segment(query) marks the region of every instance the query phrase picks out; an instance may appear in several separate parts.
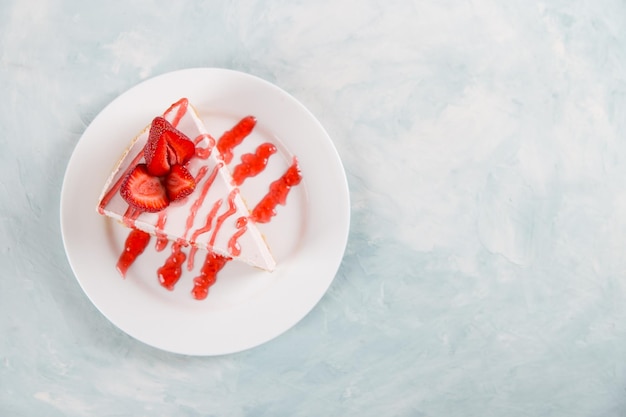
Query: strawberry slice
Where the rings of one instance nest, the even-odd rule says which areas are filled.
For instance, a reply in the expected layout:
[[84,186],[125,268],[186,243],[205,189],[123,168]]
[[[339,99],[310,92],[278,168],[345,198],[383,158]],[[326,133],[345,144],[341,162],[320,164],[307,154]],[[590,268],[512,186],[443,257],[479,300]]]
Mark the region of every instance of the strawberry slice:
[[150,174],[154,176],[162,176],[167,174],[170,169],[170,165],[168,155],[168,150],[165,139],[164,140],[162,134],[159,139],[147,143],[144,149],[144,155],[147,166],[147,169]]
[[195,145],[190,139],[171,125],[167,120],[162,117],[156,117],[152,122],[147,143],[144,149],[144,157],[150,174],[157,176],[165,176],[170,170],[172,165],[179,164],[183,165],[188,162],[195,152]]
[[177,164],[184,165],[195,155],[195,145],[188,137],[175,129],[170,131],[166,131],[163,136],[167,139],[168,150],[168,154],[170,158],[170,162],[172,165]]
[[169,205],[169,202],[166,191],[160,179],[154,176],[149,173],[146,164],[138,164],[126,177],[121,186],[120,193],[124,200],[130,205],[142,211],[149,212],[157,212],[162,210]]
[[176,164],[172,166],[170,171],[164,179],[164,183],[167,195],[170,201],[176,201],[184,198],[194,191],[196,184],[194,177],[191,174],[183,165]]

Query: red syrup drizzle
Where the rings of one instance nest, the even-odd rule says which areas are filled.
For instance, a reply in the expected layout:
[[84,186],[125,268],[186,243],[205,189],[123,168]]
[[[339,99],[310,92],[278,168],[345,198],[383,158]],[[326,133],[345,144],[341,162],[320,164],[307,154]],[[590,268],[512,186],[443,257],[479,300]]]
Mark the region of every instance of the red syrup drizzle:
[[242,184],[248,177],[252,177],[257,175],[264,170],[268,162],[269,157],[277,151],[275,146],[270,143],[264,143],[258,146],[254,154],[250,153],[241,156],[241,163],[234,168],[232,176],[235,185],[238,186]]
[[136,220],[142,212],[142,211],[139,210],[129,205],[129,206],[126,211],[122,217],[122,222],[129,228],[135,228],[135,222]]
[[247,116],[242,119],[230,130],[224,133],[217,142],[217,148],[225,163],[227,164],[232,160],[233,156],[232,149],[241,143],[250,133],[256,125],[256,118],[252,116]]
[[296,158],[294,156],[292,164],[281,177],[270,185],[269,191],[255,207],[252,212],[251,216],[252,220],[258,223],[266,223],[270,221],[272,217],[276,215],[275,209],[278,204],[285,205],[288,194],[292,186],[298,185],[302,178]]
[[[196,146],[196,151],[195,156],[202,159],[208,159],[212,152],[212,150],[215,146],[215,140],[212,136],[207,133],[200,135],[194,139],[194,143]],[[206,139],[208,142],[207,148],[202,148],[198,146],[201,142]]]
[[209,251],[200,272],[200,275],[194,278],[194,286],[191,292],[194,298],[198,300],[202,300],[206,298],[208,294],[209,288],[211,286],[216,282],[218,272],[222,269],[231,258],[226,257],[210,252]]
[[201,228],[196,230],[192,235],[190,239],[192,246],[189,254],[187,267],[190,272],[193,269],[194,263],[194,258],[198,248],[194,245],[193,245],[200,234],[210,231],[212,223],[222,203],[221,199],[215,202],[206,220],[205,225]]
[[[185,239],[188,232],[192,226],[198,211],[205,197],[207,192],[215,177],[213,172],[210,177],[204,187],[203,187],[201,195],[195,200],[191,208],[188,216],[186,222],[186,227],[183,235],[183,239]],[[198,184],[207,172],[209,167],[203,165],[200,169],[195,179],[196,184]]]
[[168,241],[167,236],[163,233],[163,229],[165,225],[167,219],[167,215],[165,211],[159,213],[157,222],[156,227],[156,232],[157,240],[155,248],[158,252],[164,250],[167,245]]
[[242,235],[247,231],[247,227],[248,217],[241,217],[237,220],[236,225],[237,230],[235,233],[230,239],[228,243],[229,252],[234,256],[239,256],[241,252],[241,248],[238,242],[238,238]]
[[187,98],[181,98],[180,100],[174,103],[164,112],[163,116],[166,116],[174,110],[174,108],[178,107],[176,113],[170,123],[176,128],[180,121],[187,111],[188,110],[189,102]]
[[140,254],[144,251],[148,244],[151,236],[147,233],[138,229],[132,229],[125,241],[124,250],[120,256],[116,266],[119,273],[124,278],[129,268]]
[[[199,196],[194,202],[191,207],[189,215],[187,219],[186,225],[186,229],[184,235],[185,238],[187,234],[191,228],[195,220],[195,218],[199,209],[203,203],[211,186],[213,183],[219,171],[221,164],[220,163],[214,167],[212,171],[204,185]],[[203,176],[209,168],[207,167],[202,167],[204,170]]]
[[[222,200],[217,200],[214,204],[207,218],[205,225],[201,228],[196,230],[192,235],[190,240],[192,244],[189,255],[187,267],[190,272],[193,269],[194,263],[194,258],[198,248],[193,244],[200,234],[210,231],[212,223],[222,203]],[[228,200],[229,208],[217,218],[209,244],[209,248],[206,249],[210,251],[214,243],[219,230],[226,219],[236,212],[236,209],[234,201],[238,191],[238,189],[234,189],[229,193]],[[244,229],[247,222],[247,219],[243,218],[244,220],[241,226]],[[237,245],[236,238],[232,245]],[[240,223],[238,220],[238,229]],[[216,254],[213,256],[222,256]]]
[[234,200],[236,196],[239,191],[236,187],[229,193],[228,200],[229,208],[217,218],[214,230],[209,243],[209,247],[213,247],[218,233],[222,225],[226,219],[236,213],[236,209]]
[[160,284],[168,290],[173,290],[175,285],[178,281],[182,273],[182,266],[187,256],[181,250],[183,244],[180,242],[174,242],[172,245],[172,252],[165,262],[163,266],[159,268],[157,272]]

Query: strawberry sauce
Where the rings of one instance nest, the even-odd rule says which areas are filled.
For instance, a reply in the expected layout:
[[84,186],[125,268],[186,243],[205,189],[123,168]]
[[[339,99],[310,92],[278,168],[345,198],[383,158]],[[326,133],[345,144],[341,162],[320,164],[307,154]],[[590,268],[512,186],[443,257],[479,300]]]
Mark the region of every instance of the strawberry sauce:
[[[194,143],[196,146],[196,151],[195,156],[201,159],[208,159],[210,156],[215,145],[215,139],[211,135],[207,134],[202,134],[194,139]],[[205,139],[208,143],[206,148],[202,148],[197,145],[204,141]]]
[[232,160],[233,156],[232,152],[235,146],[239,145],[252,131],[256,124],[256,118],[252,116],[247,116],[242,119],[230,130],[224,133],[217,142],[217,148],[225,163],[227,164]]
[[194,285],[192,292],[193,297],[198,300],[202,300],[206,298],[208,294],[209,288],[211,286],[216,282],[218,272],[222,269],[231,258],[226,257],[209,252],[207,255],[198,277],[194,278]]
[[176,113],[170,123],[175,127],[179,124],[181,119],[186,113],[188,109],[189,103],[187,98],[182,98],[170,106],[164,113],[164,117],[170,114],[176,107],[177,109]]
[[241,248],[237,240],[242,235],[247,231],[247,227],[248,217],[240,217],[236,223],[237,230],[233,236],[229,240],[228,244],[229,252],[234,256],[238,256],[241,252]]
[[159,268],[157,272],[159,281],[162,286],[169,290],[173,290],[175,285],[178,281],[182,273],[182,266],[187,256],[181,250],[182,244],[178,242],[172,243],[172,252],[165,262],[163,266]]
[[[212,173],[211,176],[205,185],[202,191],[201,195],[193,204],[189,214],[186,221],[186,227],[185,231],[183,235],[183,239],[186,238],[186,235],[193,225],[197,212],[203,201],[206,194],[205,189],[207,192],[214,178]],[[200,169],[196,177],[196,183],[197,185],[204,176],[208,170],[208,167],[204,166],[200,168]]]
[[167,218],[166,212],[162,210],[159,214],[156,226],[156,232],[157,240],[155,248],[158,252],[164,250],[168,242],[167,236],[163,233],[163,229],[165,225]]
[[258,146],[254,154],[250,153],[242,155],[241,160],[242,162],[234,168],[232,176],[236,186],[242,185],[246,178],[255,176],[264,170],[268,162],[269,157],[277,151],[275,146],[270,143],[264,143]]
[[138,229],[132,229],[125,242],[124,249],[116,265],[118,271],[122,277],[125,277],[127,271],[139,255],[145,250],[150,240],[150,235],[147,233]]
[[141,215],[142,211],[135,208],[129,205],[129,206],[124,214],[122,218],[122,222],[128,227],[130,228],[134,228],[136,219]]
[[288,194],[292,186],[299,184],[302,178],[296,158],[294,156],[292,164],[281,177],[270,185],[269,191],[257,205],[252,212],[251,218],[258,223],[266,223],[270,221],[272,217],[276,215],[276,207],[278,204],[285,205]]
[[215,241],[218,233],[226,219],[236,213],[236,209],[234,200],[238,192],[238,188],[234,188],[229,194],[228,199],[229,209],[223,213],[217,218],[215,227],[209,243],[209,246],[213,247]]
[[196,216],[199,209],[203,203],[209,190],[219,171],[220,165],[221,164],[217,164],[213,169],[202,189],[200,195],[193,203],[186,223],[186,229],[184,235],[185,238],[190,229],[193,225]]
[[[190,242],[195,243],[196,239],[200,234],[205,233],[211,230],[213,220],[215,217],[222,203],[221,199],[215,202],[209,214],[203,227],[195,231],[190,238]],[[190,250],[187,267],[190,272],[193,269],[195,253],[197,252],[197,248],[194,244]]]

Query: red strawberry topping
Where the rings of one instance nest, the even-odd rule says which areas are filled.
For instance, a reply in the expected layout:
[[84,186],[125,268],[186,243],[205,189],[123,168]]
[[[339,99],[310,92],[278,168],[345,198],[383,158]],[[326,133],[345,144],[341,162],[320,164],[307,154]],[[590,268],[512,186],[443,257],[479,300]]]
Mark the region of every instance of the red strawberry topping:
[[195,152],[195,145],[190,139],[171,125],[167,120],[162,117],[156,117],[153,121],[150,130],[148,140],[144,149],[144,155],[149,173],[155,176],[165,176],[170,170],[172,165],[179,164],[183,165],[188,162]]
[[158,177],[152,176],[148,171],[146,164],[138,164],[126,177],[121,185],[120,194],[126,202],[137,209],[147,212],[157,212],[162,210],[169,205],[169,200],[167,196],[165,188]]
[[194,191],[196,184],[195,179],[185,167],[179,164],[172,165],[172,166],[170,171],[164,179],[164,183],[167,195],[170,201],[177,201],[189,195]]

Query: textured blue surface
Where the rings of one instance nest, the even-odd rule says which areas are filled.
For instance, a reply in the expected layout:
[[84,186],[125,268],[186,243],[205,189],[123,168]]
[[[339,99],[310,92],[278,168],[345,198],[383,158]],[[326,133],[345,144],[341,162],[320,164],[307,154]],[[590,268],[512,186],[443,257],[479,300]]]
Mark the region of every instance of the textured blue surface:
[[[626,45],[626,5],[621,1],[388,1],[151,1],[5,0],[0,3],[0,271],[0,415],[5,416],[326,416],[626,416]],[[258,75],[289,91],[316,115],[331,135],[345,164],[351,190],[352,226],[345,259],[327,295],[302,322],[275,340],[252,350],[222,357],[196,358],[168,354],[140,344],[111,325],[90,303],[74,279],[62,247],[58,209],[64,169],[83,130],[109,101],[143,79],[173,70],[200,66],[232,68]]]

